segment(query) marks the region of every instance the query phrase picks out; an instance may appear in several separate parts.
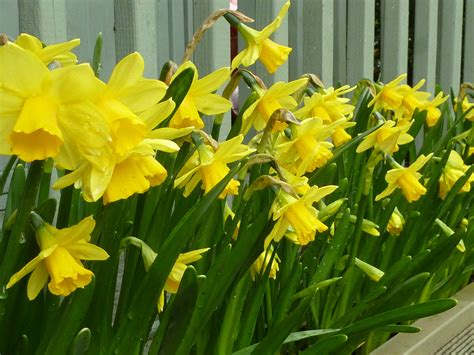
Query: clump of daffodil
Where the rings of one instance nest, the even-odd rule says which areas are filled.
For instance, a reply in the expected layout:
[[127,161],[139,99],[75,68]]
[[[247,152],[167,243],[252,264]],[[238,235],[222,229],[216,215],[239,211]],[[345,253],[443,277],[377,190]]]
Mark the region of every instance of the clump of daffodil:
[[[287,1],[280,10],[276,18],[268,25],[260,31],[250,28],[238,20],[237,29],[247,43],[247,47],[234,58],[232,62],[232,69],[236,68],[241,64],[247,67],[253,64],[259,59],[265,67],[269,73],[274,73],[281,65],[287,61],[289,53],[293,50],[289,47],[278,44],[271,40],[270,36],[278,29],[290,6],[290,1]],[[235,25],[235,19],[230,23]]]
[[[184,187],[184,196],[189,196],[196,186],[201,182],[201,187],[206,194],[223,179],[227,175],[230,170],[227,164],[242,159],[256,150],[242,144],[243,138],[242,134],[235,137],[218,145],[217,149],[198,140],[195,152],[179,172],[175,181],[174,186],[179,188]],[[226,187],[219,197],[223,198],[229,194],[234,195],[238,193],[238,188],[240,184],[237,180],[232,179]]]
[[274,252],[273,246],[271,245],[264,251],[259,255],[250,268],[250,274],[253,281],[255,281],[258,275],[263,275],[266,270],[269,266],[271,260],[270,270],[268,277],[271,278],[276,279],[276,275],[279,270],[279,265],[280,259],[276,253],[272,261],[271,259]]
[[418,171],[430,160],[434,153],[430,153],[428,156],[420,155],[413,164],[408,167],[400,167],[388,171],[385,178],[388,184],[386,189],[376,196],[375,200],[377,201],[388,196],[398,188],[400,188],[407,201],[410,202],[417,201],[420,197],[426,193],[426,188],[418,181],[422,175]]
[[[442,172],[439,182],[439,198],[444,199],[448,193],[457,181],[458,179],[462,177],[469,168],[464,162],[460,155],[455,151],[451,150],[448,160]],[[471,174],[467,182],[463,185],[459,191],[461,193],[469,192],[471,188],[471,183],[474,182],[474,175]]]
[[43,63],[47,65],[52,62],[55,61],[61,64],[61,66],[75,65],[77,62],[77,58],[75,54],[69,51],[72,49],[80,45],[80,39],[76,39],[66,42],[49,45],[44,46],[42,42],[37,38],[31,35],[22,32],[15,40],[15,43],[22,48],[35,54]]
[[32,213],[32,221],[35,229],[37,242],[40,248],[40,253],[10,278],[6,288],[11,287],[28,274],[32,272],[27,284],[27,295],[30,300],[35,299],[49,279],[48,288],[53,295],[67,296],[79,288],[83,288],[91,282],[94,273],[84,267],[81,260],[106,260],[109,256],[104,249],[89,243],[90,235],[95,226],[95,222],[91,215],[74,226],[60,230],[43,221],[39,215]]
[[282,135],[278,138],[276,148],[277,152],[276,157],[277,161],[290,170],[300,176],[306,172],[311,172],[318,168],[323,167],[333,155],[330,149],[334,146],[326,140],[332,134],[339,122],[324,125],[322,119],[316,117],[302,121],[300,125],[291,125],[292,136],[291,140]]
[[103,91],[97,103],[98,109],[102,114],[110,130],[110,138],[102,149],[94,155],[78,151],[65,157],[55,158],[58,164],[73,171],[57,180],[52,187],[61,188],[73,184],[78,188],[82,188],[85,201],[97,201],[102,195],[104,204],[127,198],[133,194],[146,192],[150,187],[161,184],[167,176],[167,171],[154,157],[156,151],[175,152],[179,150],[179,146],[170,140],[190,133],[189,129],[162,128],[154,130],[158,123],[164,120],[171,113],[175,106],[171,99],[155,104],[165,95],[166,85],[156,80],[142,78],[145,63],[139,53],[133,53],[117,64],[107,85],[103,84]]
[[[184,253],[180,253],[165,283],[163,291],[161,292],[157,302],[157,307],[159,312],[162,312],[164,307],[165,291],[174,294],[178,292],[179,286],[188,264],[190,264],[202,258],[202,254],[211,249],[209,248],[204,248]],[[155,260],[158,256],[147,244],[138,238],[129,237],[121,243],[127,242],[141,249],[141,252],[145,270],[148,271]]]
[[404,223],[405,225],[405,220],[403,216],[396,206],[395,208],[389,219],[386,229],[391,235],[398,236],[403,231]]
[[285,234],[289,239],[298,244],[305,245],[314,240],[316,232],[324,232],[329,228],[318,219],[319,211],[313,207],[313,204],[331,193],[339,187],[333,185],[329,185],[321,188],[314,186],[310,187],[304,195],[300,196],[292,195],[280,189],[273,203],[271,210],[273,220],[277,221],[272,230],[265,240],[265,248],[269,246],[272,240],[279,242]]
[[243,115],[241,133],[247,133],[252,126],[259,131],[263,130],[266,126],[270,118],[275,111],[282,108],[290,110],[295,108],[297,104],[296,100],[291,95],[308,83],[308,79],[304,78],[287,83],[281,82],[274,83],[267,91],[258,87],[253,87],[257,91],[260,97],[246,109]]
[[9,42],[0,47],[0,150],[0,154],[15,155],[27,162],[55,157],[61,152],[77,151],[77,144],[84,151],[94,154],[106,144],[108,137],[108,127],[93,103],[101,90],[100,82],[95,76],[89,65],[83,64],[49,71],[45,64],[33,53],[24,49],[13,43]]
[[320,117],[326,124],[338,121],[342,123],[337,126],[332,134],[332,139],[335,146],[339,146],[351,139],[351,136],[344,129],[356,124],[348,121],[351,119],[355,107],[347,102],[351,100],[340,96],[352,91],[356,88],[346,85],[336,89],[332,88],[322,89],[318,92],[314,93],[310,98],[306,97],[304,99],[304,107],[303,107],[295,112],[295,116],[302,119],[313,117]]
[[411,126],[412,122],[408,123],[404,121],[398,121],[398,123],[391,120],[385,122],[383,125],[373,132],[366,136],[356,149],[357,154],[363,152],[373,147],[373,148],[381,150],[385,154],[391,154],[399,150],[399,145],[407,144],[415,139],[411,135],[407,133]]
[[199,130],[205,126],[199,114],[211,115],[220,114],[229,111],[232,106],[230,101],[218,95],[213,93],[230,78],[231,71],[229,67],[223,67],[208,75],[200,79],[198,77],[198,72],[196,67],[192,62],[188,61],[180,66],[172,77],[171,82],[184,70],[188,68],[192,68],[194,72],[192,83],[186,96],[170,121],[169,126],[175,128],[193,127]]
[[401,106],[403,101],[404,96],[399,92],[400,87],[399,84],[407,78],[407,74],[403,74],[386,84],[380,85],[376,85],[377,92],[373,99],[369,102],[368,106],[374,106],[374,110],[378,111],[382,109],[383,110],[395,110]]

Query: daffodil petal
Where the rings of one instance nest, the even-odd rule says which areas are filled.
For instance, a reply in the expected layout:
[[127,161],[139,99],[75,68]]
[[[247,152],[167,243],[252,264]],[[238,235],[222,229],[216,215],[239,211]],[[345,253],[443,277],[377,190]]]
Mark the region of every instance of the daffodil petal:
[[27,296],[30,301],[36,298],[47,282],[49,277],[49,274],[44,264],[45,263],[39,263],[30,276],[27,286]]
[[200,79],[192,86],[191,93],[194,96],[198,96],[206,94],[215,91],[229,79],[232,70],[228,67],[223,67],[207,75]]
[[144,61],[142,56],[137,52],[135,52],[128,55],[121,60],[115,67],[108,82],[107,89],[110,94],[116,94],[121,92],[125,88],[135,85],[137,81],[141,79],[143,74],[144,68]]
[[80,39],[74,39],[67,42],[60,43],[49,45],[43,48],[40,53],[40,57],[44,63],[48,63],[57,58],[54,58],[63,54],[80,45]]
[[75,244],[68,245],[67,249],[74,258],[84,260],[105,260],[109,258],[109,254],[103,249],[95,245],[88,243],[77,243]]
[[139,114],[139,118],[143,121],[149,130],[153,129],[157,126],[170,115],[176,106],[173,100],[171,99],[159,103],[151,107],[144,112]]
[[210,93],[194,98],[195,105],[198,111],[206,115],[211,115],[223,113],[229,111],[232,107],[232,103],[227,99],[215,94],[208,94]]
[[119,92],[116,96],[116,98],[126,105],[129,109],[135,113],[141,113],[153,106],[165,96],[167,88],[166,84],[158,80],[141,78],[132,86],[126,87]]

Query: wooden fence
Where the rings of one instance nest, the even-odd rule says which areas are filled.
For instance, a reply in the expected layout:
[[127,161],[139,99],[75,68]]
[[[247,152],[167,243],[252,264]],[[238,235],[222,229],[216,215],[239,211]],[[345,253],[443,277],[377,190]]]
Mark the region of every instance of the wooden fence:
[[[288,16],[273,39],[294,49],[287,64],[280,68],[274,78],[270,78],[258,63],[255,69],[266,82],[293,79],[304,73],[311,72],[318,74],[326,85],[341,83],[353,84],[362,78],[389,80],[406,71],[414,82],[422,78],[427,79],[427,90],[432,91],[438,82],[446,92],[451,86],[456,90],[462,81],[474,82],[474,0],[293,0]],[[91,61],[93,47],[98,32],[103,32],[104,40],[102,77],[107,78],[116,61],[132,51],[139,51],[145,58],[147,75],[156,77],[163,63],[169,59],[180,62],[186,45],[196,28],[215,10],[229,7],[229,0],[0,0],[0,32],[5,32],[14,37],[22,31],[39,36],[46,44],[81,37],[82,43],[76,52],[82,61]],[[205,35],[194,56],[194,60],[203,74],[230,63],[230,33],[228,24],[222,19]],[[239,0],[239,10],[256,19],[255,27],[259,29],[273,19],[285,0]]]

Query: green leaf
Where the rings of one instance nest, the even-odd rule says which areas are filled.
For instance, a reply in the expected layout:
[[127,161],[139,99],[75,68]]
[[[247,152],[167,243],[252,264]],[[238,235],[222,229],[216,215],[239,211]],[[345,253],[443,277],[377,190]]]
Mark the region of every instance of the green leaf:
[[293,300],[295,300],[306,297],[310,296],[314,296],[318,291],[329,286],[338,281],[342,279],[342,277],[336,277],[330,279],[319,282],[317,284],[313,284],[307,288],[299,292],[293,296]]
[[88,350],[91,338],[91,332],[89,328],[82,328],[77,334],[74,339],[72,343],[69,351],[69,355],[86,355]]
[[338,348],[345,343],[348,339],[347,335],[341,334],[337,334],[332,336],[322,339],[301,353],[301,355],[308,355],[315,354],[319,355],[328,354]]
[[103,37],[101,32],[99,32],[96,41],[93,54],[92,67],[93,70],[96,76],[96,77],[100,77],[101,64],[101,60],[103,41]]
[[160,123],[159,127],[167,127],[171,119],[174,115],[178,109],[182,102],[186,96],[192,84],[193,78],[195,74],[193,68],[186,68],[171,82],[165,95],[160,102],[163,102],[171,98],[172,98],[176,106],[172,112],[164,121]]
[[421,331],[421,328],[415,326],[409,325],[402,325],[392,324],[394,325],[389,325],[381,327],[379,330],[381,331],[393,333],[417,333]]

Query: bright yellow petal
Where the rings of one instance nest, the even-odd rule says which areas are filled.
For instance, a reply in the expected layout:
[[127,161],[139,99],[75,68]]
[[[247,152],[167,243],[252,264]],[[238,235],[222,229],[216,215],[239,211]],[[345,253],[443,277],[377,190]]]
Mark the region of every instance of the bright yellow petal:
[[182,128],[176,129],[178,128],[163,127],[165,128],[161,128],[154,130],[148,134],[148,137],[152,138],[161,139],[165,139],[170,140],[190,134],[194,129],[193,127]]
[[103,249],[95,245],[88,243],[76,243],[68,246],[67,245],[67,249],[74,258],[82,260],[105,260],[109,258],[108,253]]
[[200,79],[193,85],[190,90],[190,94],[195,97],[207,94],[215,91],[229,79],[232,70],[228,67],[223,67]]
[[135,52],[128,55],[119,62],[115,67],[112,73],[109,81],[107,87],[109,94],[113,95],[121,92],[123,89],[134,85],[142,78],[144,69],[144,61],[142,56],[137,52]]
[[263,38],[267,38],[280,27],[282,19],[285,17],[291,4],[290,1],[287,1],[280,10],[276,18],[268,25],[261,31],[261,37]]
[[104,88],[104,84],[96,78],[92,69],[88,64],[80,64],[80,65],[57,69],[51,72],[52,87],[51,89],[52,95],[54,95],[60,103],[69,104],[80,101],[89,100],[95,101]]
[[148,130],[152,130],[156,127],[171,114],[175,107],[176,106],[173,100],[171,99],[159,103],[151,107],[144,112],[139,114],[139,118],[144,122],[148,129]]
[[184,264],[189,264],[202,258],[202,254],[211,249],[209,248],[201,248],[203,249],[194,250],[189,252],[183,253],[178,256],[177,262],[180,262]]
[[45,63],[49,63],[54,60],[62,61],[60,60],[65,57],[63,56],[72,49],[80,45],[80,39],[74,39],[67,42],[60,43],[49,45],[42,49],[42,50],[39,54],[40,59]]
[[197,110],[202,113],[206,115],[211,115],[223,113],[228,111],[232,108],[232,104],[229,100],[222,97],[216,94],[206,94],[199,97],[195,97],[194,100]]
[[150,145],[153,149],[165,152],[173,153],[179,151],[179,146],[174,142],[170,140],[162,139],[146,139],[145,138],[144,143]]
[[15,40],[15,44],[26,50],[30,51],[36,54],[40,52],[43,48],[41,41],[37,38],[31,35],[25,33],[21,33]]
[[153,106],[165,96],[167,88],[166,84],[160,81],[151,79],[144,79],[142,78],[133,86],[123,88],[115,97],[127,106],[135,113],[141,113]]
[[35,299],[39,293],[43,288],[47,282],[49,277],[49,274],[44,264],[45,263],[39,263],[30,276],[27,286],[27,296],[29,300]]
[[88,216],[82,220],[77,224],[71,227],[58,230],[58,231],[55,235],[58,245],[63,246],[67,248],[69,245],[74,244],[82,240],[89,240],[90,235],[95,227],[95,222],[92,216]]

